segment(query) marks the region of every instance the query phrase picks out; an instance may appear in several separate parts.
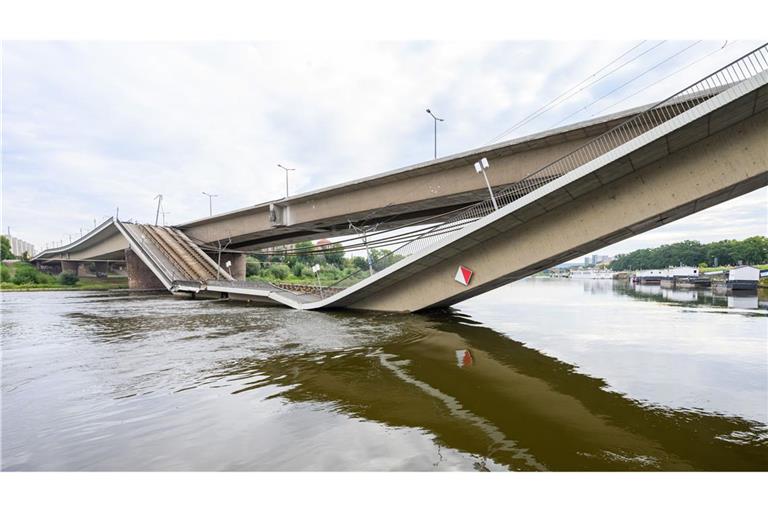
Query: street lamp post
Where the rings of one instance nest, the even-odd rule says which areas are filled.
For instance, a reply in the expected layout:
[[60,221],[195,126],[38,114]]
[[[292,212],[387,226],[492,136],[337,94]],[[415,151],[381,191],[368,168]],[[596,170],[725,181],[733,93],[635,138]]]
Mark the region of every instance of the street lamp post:
[[484,178],[495,210],[498,210],[498,206],[488,179],[486,173],[490,166],[489,165],[487,158],[484,157],[479,161],[474,164],[474,168],[478,174],[482,174]]
[[161,208],[161,205],[163,197],[161,193],[154,198],[158,201],[155,222],[155,226],[159,225],[158,224],[159,216]]
[[446,120],[439,118],[435,116],[429,108],[427,108],[426,111],[434,120],[434,157],[436,160],[437,154],[437,146],[436,142],[437,138],[437,123],[438,121],[443,122]]
[[321,267],[319,264],[315,264],[311,269],[316,276],[318,284],[318,288],[321,299],[324,298],[323,295],[323,291],[322,286],[319,275],[319,270],[320,272]]
[[293,168],[288,168],[284,166],[281,164],[277,164],[277,166],[281,168],[285,171],[285,175],[286,191],[285,197],[288,198],[289,194],[288,177],[288,172],[290,171],[294,171],[297,169]]
[[205,192],[202,192],[202,194],[208,196],[209,200],[209,216],[212,216],[212,198],[214,197],[218,197],[218,196],[214,194],[210,194]]

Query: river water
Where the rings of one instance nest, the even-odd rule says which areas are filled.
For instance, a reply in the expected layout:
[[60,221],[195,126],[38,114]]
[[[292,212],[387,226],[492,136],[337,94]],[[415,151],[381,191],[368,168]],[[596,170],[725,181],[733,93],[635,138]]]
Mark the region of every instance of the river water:
[[60,292],[2,293],[2,470],[32,470],[721,470],[768,469],[768,305],[755,297],[717,297],[708,292],[686,292],[603,281],[529,279],[496,290],[442,312],[423,315],[347,312],[306,312],[217,301],[184,300],[162,295],[131,295],[126,292]]

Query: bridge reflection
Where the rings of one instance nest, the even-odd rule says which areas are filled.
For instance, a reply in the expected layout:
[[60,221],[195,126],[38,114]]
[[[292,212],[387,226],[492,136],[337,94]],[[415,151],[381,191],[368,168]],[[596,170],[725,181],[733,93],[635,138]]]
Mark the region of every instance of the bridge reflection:
[[[737,418],[707,414],[694,410],[656,407],[607,390],[605,381],[578,373],[573,366],[556,360],[448,310],[427,316],[363,315],[371,329],[399,324],[395,334],[382,336],[375,343],[335,350],[303,351],[294,345],[289,350],[266,357],[259,355],[241,358],[218,367],[214,374],[238,378],[234,395],[269,386],[279,386],[273,397],[293,402],[312,403],[352,417],[396,427],[412,427],[434,434],[436,443],[518,470],[713,469],[730,470],[765,469],[768,455],[762,425]],[[471,356],[471,364],[457,364],[457,353],[467,351]]]

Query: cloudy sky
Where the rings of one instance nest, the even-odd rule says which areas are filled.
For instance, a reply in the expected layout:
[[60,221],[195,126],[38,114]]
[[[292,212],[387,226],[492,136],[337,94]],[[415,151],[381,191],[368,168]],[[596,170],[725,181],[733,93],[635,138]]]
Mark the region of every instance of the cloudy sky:
[[[201,192],[215,193],[215,213],[283,197],[284,176],[277,163],[298,169],[291,175],[291,193],[303,192],[431,159],[432,153],[432,120],[424,111],[428,106],[447,121],[439,126],[438,153],[446,155],[647,103],[665,97],[759,45],[749,41],[703,41],[634,41],[598,42],[529,42],[291,43],[64,43],[4,42],[2,48],[2,229],[42,247],[77,234],[120,209],[120,218],[153,221],[156,194],[164,194],[168,223],[179,223],[208,215],[208,200]],[[712,240],[766,234],[768,191],[764,189],[600,251],[610,254],[687,239]],[[566,91],[549,111],[512,131],[519,121]]]

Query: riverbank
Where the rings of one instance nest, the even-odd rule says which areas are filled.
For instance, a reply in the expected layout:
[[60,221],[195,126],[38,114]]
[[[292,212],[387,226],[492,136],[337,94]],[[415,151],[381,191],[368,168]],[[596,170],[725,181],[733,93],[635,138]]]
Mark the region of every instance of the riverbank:
[[0,291],[64,291],[68,290],[91,291],[128,289],[128,278],[121,276],[102,278],[84,276],[79,278],[78,284],[70,285],[64,285],[57,283],[29,283],[17,284],[10,282],[4,282],[0,283]]

